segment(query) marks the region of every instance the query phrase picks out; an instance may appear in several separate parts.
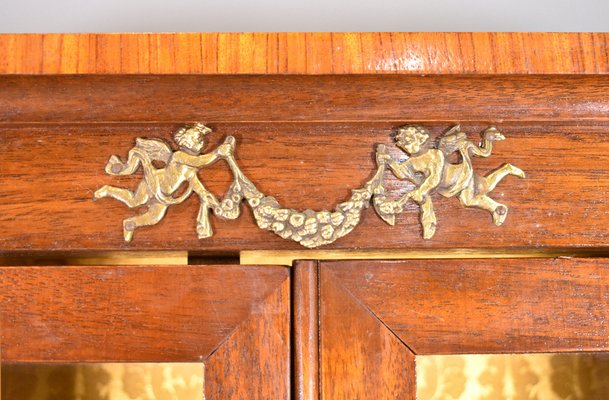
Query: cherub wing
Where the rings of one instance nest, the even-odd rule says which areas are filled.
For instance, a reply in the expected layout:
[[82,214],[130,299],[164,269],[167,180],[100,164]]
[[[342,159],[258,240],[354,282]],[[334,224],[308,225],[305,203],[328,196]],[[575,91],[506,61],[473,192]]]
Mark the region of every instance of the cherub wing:
[[460,138],[460,123],[451,128],[440,137],[437,143],[437,149],[442,151],[445,155],[449,155],[453,153],[457,150],[458,146],[458,142]]
[[142,151],[147,154],[151,161],[156,160],[166,163],[168,162],[173,152],[169,146],[164,142],[160,140],[156,139],[152,139],[136,138],[136,147]]

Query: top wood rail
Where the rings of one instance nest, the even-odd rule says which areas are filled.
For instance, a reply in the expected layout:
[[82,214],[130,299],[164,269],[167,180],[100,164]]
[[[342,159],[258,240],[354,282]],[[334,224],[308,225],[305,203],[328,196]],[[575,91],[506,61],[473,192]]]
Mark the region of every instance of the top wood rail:
[[605,33],[172,33],[164,34],[0,34],[0,74],[382,74],[387,73],[420,74],[605,74],[609,72],[609,34]]

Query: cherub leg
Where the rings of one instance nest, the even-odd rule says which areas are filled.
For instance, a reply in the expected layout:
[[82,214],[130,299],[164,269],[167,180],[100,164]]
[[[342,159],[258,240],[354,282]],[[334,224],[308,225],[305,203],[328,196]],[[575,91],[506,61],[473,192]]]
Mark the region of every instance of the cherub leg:
[[140,227],[154,225],[161,221],[165,214],[168,207],[169,206],[155,202],[149,206],[148,211],[142,214],[123,220],[123,229],[125,241],[131,241],[135,230]]
[[422,225],[423,231],[423,237],[426,239],[430,239],[434,236],[437,224],[436,216],[433,208],[433,204],[430,196],[426,196],[424,200],[420,205],[420,221]]
[[519,168],[512,165],[513,164],[506,163],[501,166],[484,177],[477,177],[481,186],[478,192],[483,192],[487,193],[493,190],[496,186],[502,179],[508,175],[513,175],[517,176],[521,178],[525,178],[526,174]]
[[141,182],[135,192],[135,193],[127,189],[106,185],[103,186],[94,193],[94,200],[98,200],[105,197],[111,197],[122,202],[131,208],[133,208],[145,204],[149,199],[148,185],[144,182]]
[[494,223],[498,226],[502,225],[507,217],[508,207],[495,201],[486,195],[484,194],[474,195],[474,192],[472,188],[467,188],[459,194],[459,200],[463,206],[482,209],[490,212]]

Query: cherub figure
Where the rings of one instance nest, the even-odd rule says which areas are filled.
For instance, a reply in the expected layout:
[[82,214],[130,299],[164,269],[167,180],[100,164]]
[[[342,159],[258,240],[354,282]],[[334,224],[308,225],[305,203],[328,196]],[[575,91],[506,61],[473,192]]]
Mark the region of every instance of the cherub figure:
[[[145,177],[134,192],[123,188],[106,185],[97,190],[94,195],[94,200],[111,197],[122,202],[131,208],[146,205],[149,209],[142,214],[123,220],[123,232],[125,241],[131,241],[135,230],[139,227],[153,225],[161,221],[170,205],[179,204],[186,200],[193,192],[199,197],[200,205],[197,220],[197,233],[199,238],[211,237],[213,233],[209,217],[209,209],[220,205],[215,196],[204,187],[197,174],[199,169],[231,156],[234,150],[234,138],[230,136],[211,153],[201,154],[204,147],[204,136],[212,131],[209,127],[198,123],[178,129],[174,134],[174,140],[180,150],[174,151],[162,140],[137,138],[136,144],[129,152],[127,162],[122,162],[118,156],[112,154],[104,170],[111,175],[133,175],[141,165]],[[187,186],[183,193],[178,194],[178,189],[186,182]],[[159,169],[153,165],[154,161],[164,163]]]
[[[408,201],[412,200],[420,205],[420,216],[424,238],[429,239],[435,234],[437,222],[430,194],[437,192],[445,197],[458,197],[462,205],[487,210],[492,216],[493,222],[498,226],[503,224],[507,216],[508,207],[491,199],[488,195],[505,176],[512,175],[524,178],[525,174],[522,170],[510,164],[505,164],[484,176],[474,173],[471,156],[486,157],[491,155],[493,142],[506,139],[494,126],[483,131],[483,142],[479,145],[467,140],[465,133],[460,131],[460,125],[455,126],[442,136],[435,147],[430,141],[430,134],[425,128],[413,125],[399,127],[395,138],[397,146],[411,157],[402,162],[396,161],[387,153],[382,150],[377,152],[377,160],[379,164],[386,163],[397,178],[410,181],[417,185],[415,189],[407,193],[388,207],[391,211],[382,216],[389,224],[394,221],[385,216],[401,212]],[[448,163],[448,157],[458,151],[462,161],[458,163]]]

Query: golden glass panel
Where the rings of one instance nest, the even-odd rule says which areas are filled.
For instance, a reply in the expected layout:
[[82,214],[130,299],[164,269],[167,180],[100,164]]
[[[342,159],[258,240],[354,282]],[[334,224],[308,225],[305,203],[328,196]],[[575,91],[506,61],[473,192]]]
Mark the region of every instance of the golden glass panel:
[[200,363],[89,363],[87,364],[3,364],[1,371],[1,400],[201,400],[203,396],[204,366]]
[[555,354],[500,354],[429,356],[417,356],[416,361],[417,385],[417,399],[422,400],[573,400],[599,400],[609,398],[609,353],[603,353]]

